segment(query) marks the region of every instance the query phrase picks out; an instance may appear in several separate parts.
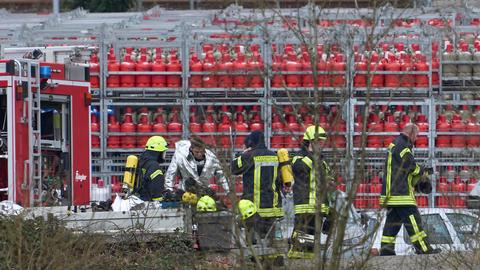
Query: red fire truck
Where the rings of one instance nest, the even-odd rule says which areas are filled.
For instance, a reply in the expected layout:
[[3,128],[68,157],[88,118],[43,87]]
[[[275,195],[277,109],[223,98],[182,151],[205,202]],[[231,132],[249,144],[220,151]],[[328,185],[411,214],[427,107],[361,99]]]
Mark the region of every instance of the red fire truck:
[[46,63],[28,59],[0,60],[0,192],[1,199],[7,199],[23,206],[88,205],[90,200],[91,159],[90,146],[90,120],[89,113],[91,98],[89,91],[88,67],[73,63]]

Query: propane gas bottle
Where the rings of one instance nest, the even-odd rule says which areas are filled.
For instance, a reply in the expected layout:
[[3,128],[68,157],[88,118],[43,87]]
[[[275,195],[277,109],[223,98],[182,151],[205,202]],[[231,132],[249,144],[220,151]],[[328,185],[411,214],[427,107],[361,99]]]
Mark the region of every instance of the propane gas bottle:
[[[139,61],[135,66],[135,70],[139,72],[150,72],[152,69],[152,64],[147,61],[147,57],[146,54],[142,54]],[[151,75],[136,75],[135,80],[136,78],[136,87],[151,87]]]
[[218,132],[222,134],[220,138],[220,146],[224,148],[230,147],[231,143],[230,136],[232,133],[232,129],[230,119],[228,115],[227,114],[223,114],[221,118],[221,122],[218,126]]
[[[442,56],[442,61],[446,62],[449,61],[456,61],[457,59],[457,55],[453,50],[453,46],[451,43],[447,43],[445,51]],[[446,77],[458,76],[457,75],[457,66],[454,64],[443,64],[442,67],[442,75]]]
[[[438,132],[450,132],[451,130],[451,125],[448,121],[445,116],[445,115],[440,114],[438,117],[436,128],[437,133]],[[436,142],[436,146],[440,148],[446,147],[450,147],[451,145],[451,140],[449,135],[437,135]]]
[[97,54],[92,54],[90,61],[90,74],[91,72],[90,80],[91,88],[99,88],[100,86],[100,82],[99,77],[98,75],[94,75],[91,73],[99,73],[100,71],[100,67],[98,63],[98,59]]
[[[120,65],[120,71],[126,72],[130,72],[135,71],[135,64],[132,62],[130,54],[126,54],[124,60]],[[135,83],[135,78],[133,74],[129,75],[121,75],[120,78],[120,83],[121,83],[120,87],[124,87],[126,88],[130,87],[134,87]]]
[[262,62],[260,54],[258,52],[254,52],[251,61],[249,61],[247,65],[249,70],[252,74],[249,75],[249,84],[251,88],[259,88],[263,87],[263,75],[262,77],[263,69],[263,62]]
[[[170,60],[168,64],[166,66],[166,71],[171,72],[181,72],[182,70],[182,66],[175,53],[171,53],[170,56]],[[166,77],[167,87],[172,88],[178,88],[182,86],[182,78],[180,74],[178,75],[167,75]]]
[[[120,128],[120,132],[125,133],[134,133],[136,130],[136,126],[133,122],[132,119],[132,115],[125,115],[124,120]],[[121,136],[120,140],[122,149],[123,148],[135,148],[136,144],[136,142],[135,135],[131,134],[128,134],[130,135]]]
[[249,127],[247,123],[244,122],[244,118],[243,114],[237,114],[236,116],[237,118],[234,126],[235,128],[236,133],[235,146],[237,148],[242,148],[246,137],[246,134],[242,134],[242,133],[246,133],[249,131]]
[[[141,113],[139,117],[139,122],[137,126],[137,132],[140,133],[147,133],[152,132],[153,127],[150,123],[148,114],[144,113]],[[137,148],[144,148],[150,136],[146,135],[148,136],[137,136]]]
[[272,77],[271,86],[275,88],[285,87],[286,85],[285,76],[281,74],[282,71],[286,69],[285,64],[283,63],[281,55],[273,55],[272,72],[274,72],[274,73]]
[[178,133],[170,136],[170,140],[173,144],[181,139],[182,128],[183,130],[182,125],[179,121],[179,117],[178,113],[174,113],[171,118],[170,122],[167,126],[167,129],[169,133]]
[[273,135],[271,139],[271,147],[274,148],[280,148],[284,147],[284,137],[283,135],[275,134],[279,132],[283,132],[284,128],[284,124],[282,123],[280,119],[280,115],[279,115],[275,113],[272,117],[272,131]]
[[229,54],[227,53],[226,53],[222,55],[222,60],[218,65],[220,73],[221,72],[226,73],[219,76],[218,87],[223,88],[232,88],[233,86],[233,77],[229,74],[233,71],[234,67]]
[[[285,65],[287,73],[288,72],[300,72],[302,67],[302,65],[298,62],[297,57],[295,54],[288,54],[288,59]],[[286,81],[287,87],[300,87],[301,79],[301,75],[299,74],[290,74],[286,76]]]
[[215,59],[212,53],[207,53],[207,54],[202,67],[204,72],[207,72],[207,74],[203,75],[203,87],[206,88],[214,88],[218,87],[218,84],[217,75],[214,74],[217,72],[217,65],[215,61]]
[[[468,62],[472,61],[472,54],[469,50],[469,46],[468,43],[462,42],[460,42],[459,47],[460,47],[460,51],[458,52],[458,56],[457,56],[459,61],[468,61]],[[460,64],[458,65],[457,66],[457,70],[458,76],[466,78],[466,79],[472,76],[472,65],[470,64]]]
[[[203,71],[203,67],[202,63],[198,58],[197,54],[193,54],[190,61],[189,66],[191,72],[201,72]],[[191,75],[189,79],[189,84],[190,88],[201,88],[202,86],[202,75]]]
[[[108,67],[107,65],[108,72],[115,72],[120,71],[120,65],[116,60],[115,54],[114,53],[112,48],[108,57]],[[120,76],[118,75],[114,75],[108,74],[107,81],[107,86],[110,88],[118,88],[120,85]]]
[[205,135],[201,137],[204,142],[208,145],[216,145],[215,137],[217,136],[213,134],[213,132],[214,133],[217,132],[217,125],[215,122],[214,117],[212,113],[207,112],[206,118],[203,124],[202,125],[202,132],[205,133],[212,133],[208,135]]
[[[155,58],[155,60],[152,64],[152,71],[157,72],[165,72],[166,70],[166,66],[162,58],[161,54],[161,50],[162,49],[158,48]],[[151,83],[152,87],[155,87],[159,88],[166,87],[166,76],[164,75],[154,75],[152,76],[151,77]]]
[[236,73],[241,73],[234,76],[233,77],[233,87],[236,88],[246,88],[247,86],[247,81],[246,74],[240,74],[245,72],[247,67],[246,68],[245,55],[241,53],[239,53],[236,60],[233,65],[233,72]]
[[[108,132],[111,133],[116,132],[120,132],[120,125],[115,116],[113,115],[109,115],[108,118],[109,119],[108,126]],[[107,142],[108,149],[109,148],[119,148],[120,146],[120,138],[118,135],[112,136],[114,135],[108,135]]]
[[189,129],[192,134],[196,134],[201,133],[202,129],[200,122],[199,124],[197,119],[198,119],[196,115],[191,115],[190,118]]
[[[416,124],[419,128],[419,132],[428,132],[429,130],[429,125],[427,120],[426,115],[420,114],[418,116],[417,114],[417,119]],[[415,145],[418,148],[427,148],[429,143],[428,136],[420,135],[416,138]]]
[[91,140],[91,147],[94,148],[99,148],[100,146],[100,139],[98,135],[93,135],[94,132],[99,132],[100,130],[100,128],[98,124],[98,120],[96,115],[95,113],[91,113],[91,133],[92,131]]
[[302,71],[306,73],[302,75],[302,87],[313,87],[314,79],[313,80],[312,68],[312,64],[309,57],[308,53],[304,52],[302,56]]

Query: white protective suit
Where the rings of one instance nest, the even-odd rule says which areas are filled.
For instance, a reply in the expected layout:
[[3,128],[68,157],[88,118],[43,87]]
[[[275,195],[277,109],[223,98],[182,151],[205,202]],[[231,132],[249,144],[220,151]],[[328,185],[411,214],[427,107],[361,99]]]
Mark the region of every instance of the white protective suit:
[[173,190],[174,181],[177,174],[180,173],[181,179],[179,189],[185,190],[184,184],[186,180],[191,179],[195,180],[199,184],[204,187],[208,187],[210,178],[216,177],[217,184],[221,185],[225,192],[229,193],[229,187],[219,161],[215,155],[210,149],[206,149],[205,158],[205,163],[202,171],[199,176],[197,170],[197,165],[192,154],[190,152],[190,141],[186,140],[180,140],[175,145],[175,152],[170,164],[165,175],[165,188],[171,191]]

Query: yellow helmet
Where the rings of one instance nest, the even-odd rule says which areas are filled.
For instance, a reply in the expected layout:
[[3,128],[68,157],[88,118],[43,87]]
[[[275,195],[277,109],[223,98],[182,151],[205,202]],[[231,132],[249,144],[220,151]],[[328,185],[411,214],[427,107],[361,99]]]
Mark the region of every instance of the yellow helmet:
[[194,193],[189,192],[185,192],[182,196],[182,202],[189,204],[194,205],[197,203],[198,199],[196,194]]
[[304,134],[303,140],[308,141],[315,139],[315,135],[317,134],[317,138],[322,140],[326,140],[327,139],[325,130],[322,127],[313,125],[308,127],[307,128]]
[[241,201],[240,199],[238,206],[240,214],[241,214],[242,220],[245,220],[249,218],[255,214],[256,212],[257,214],[257,208],[253,202],[249,200],[243,199]]
[[200,212],[213,212],[217,211],[217,209],[215,201],[213,198],[207,195],[205,195],[198,200],[196,209]]
[[145,147],[146,150],[150,150],[159,152],[163,152],[167,150],[168,149],[167,145],[168,145],[166,140],[161,136],[153,136],[148,139],[148,140]]

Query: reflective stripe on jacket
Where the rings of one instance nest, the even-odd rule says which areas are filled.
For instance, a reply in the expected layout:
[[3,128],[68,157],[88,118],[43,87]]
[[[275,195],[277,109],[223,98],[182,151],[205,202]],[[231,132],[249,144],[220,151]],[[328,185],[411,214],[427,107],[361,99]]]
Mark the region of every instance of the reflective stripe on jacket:
[[385,163],[385,169],[384,176],[382,180],[382,190],[380,198],[380,203],[387,206],[416,205],[416,201],[414,193],[414,187],[418,179],[417,175],[423,175],[424,171],[424,168],[417,164],[413,156],[412,149],[412,144],[407,136],[401,133],[389,146],[388,149],[387,159]]

